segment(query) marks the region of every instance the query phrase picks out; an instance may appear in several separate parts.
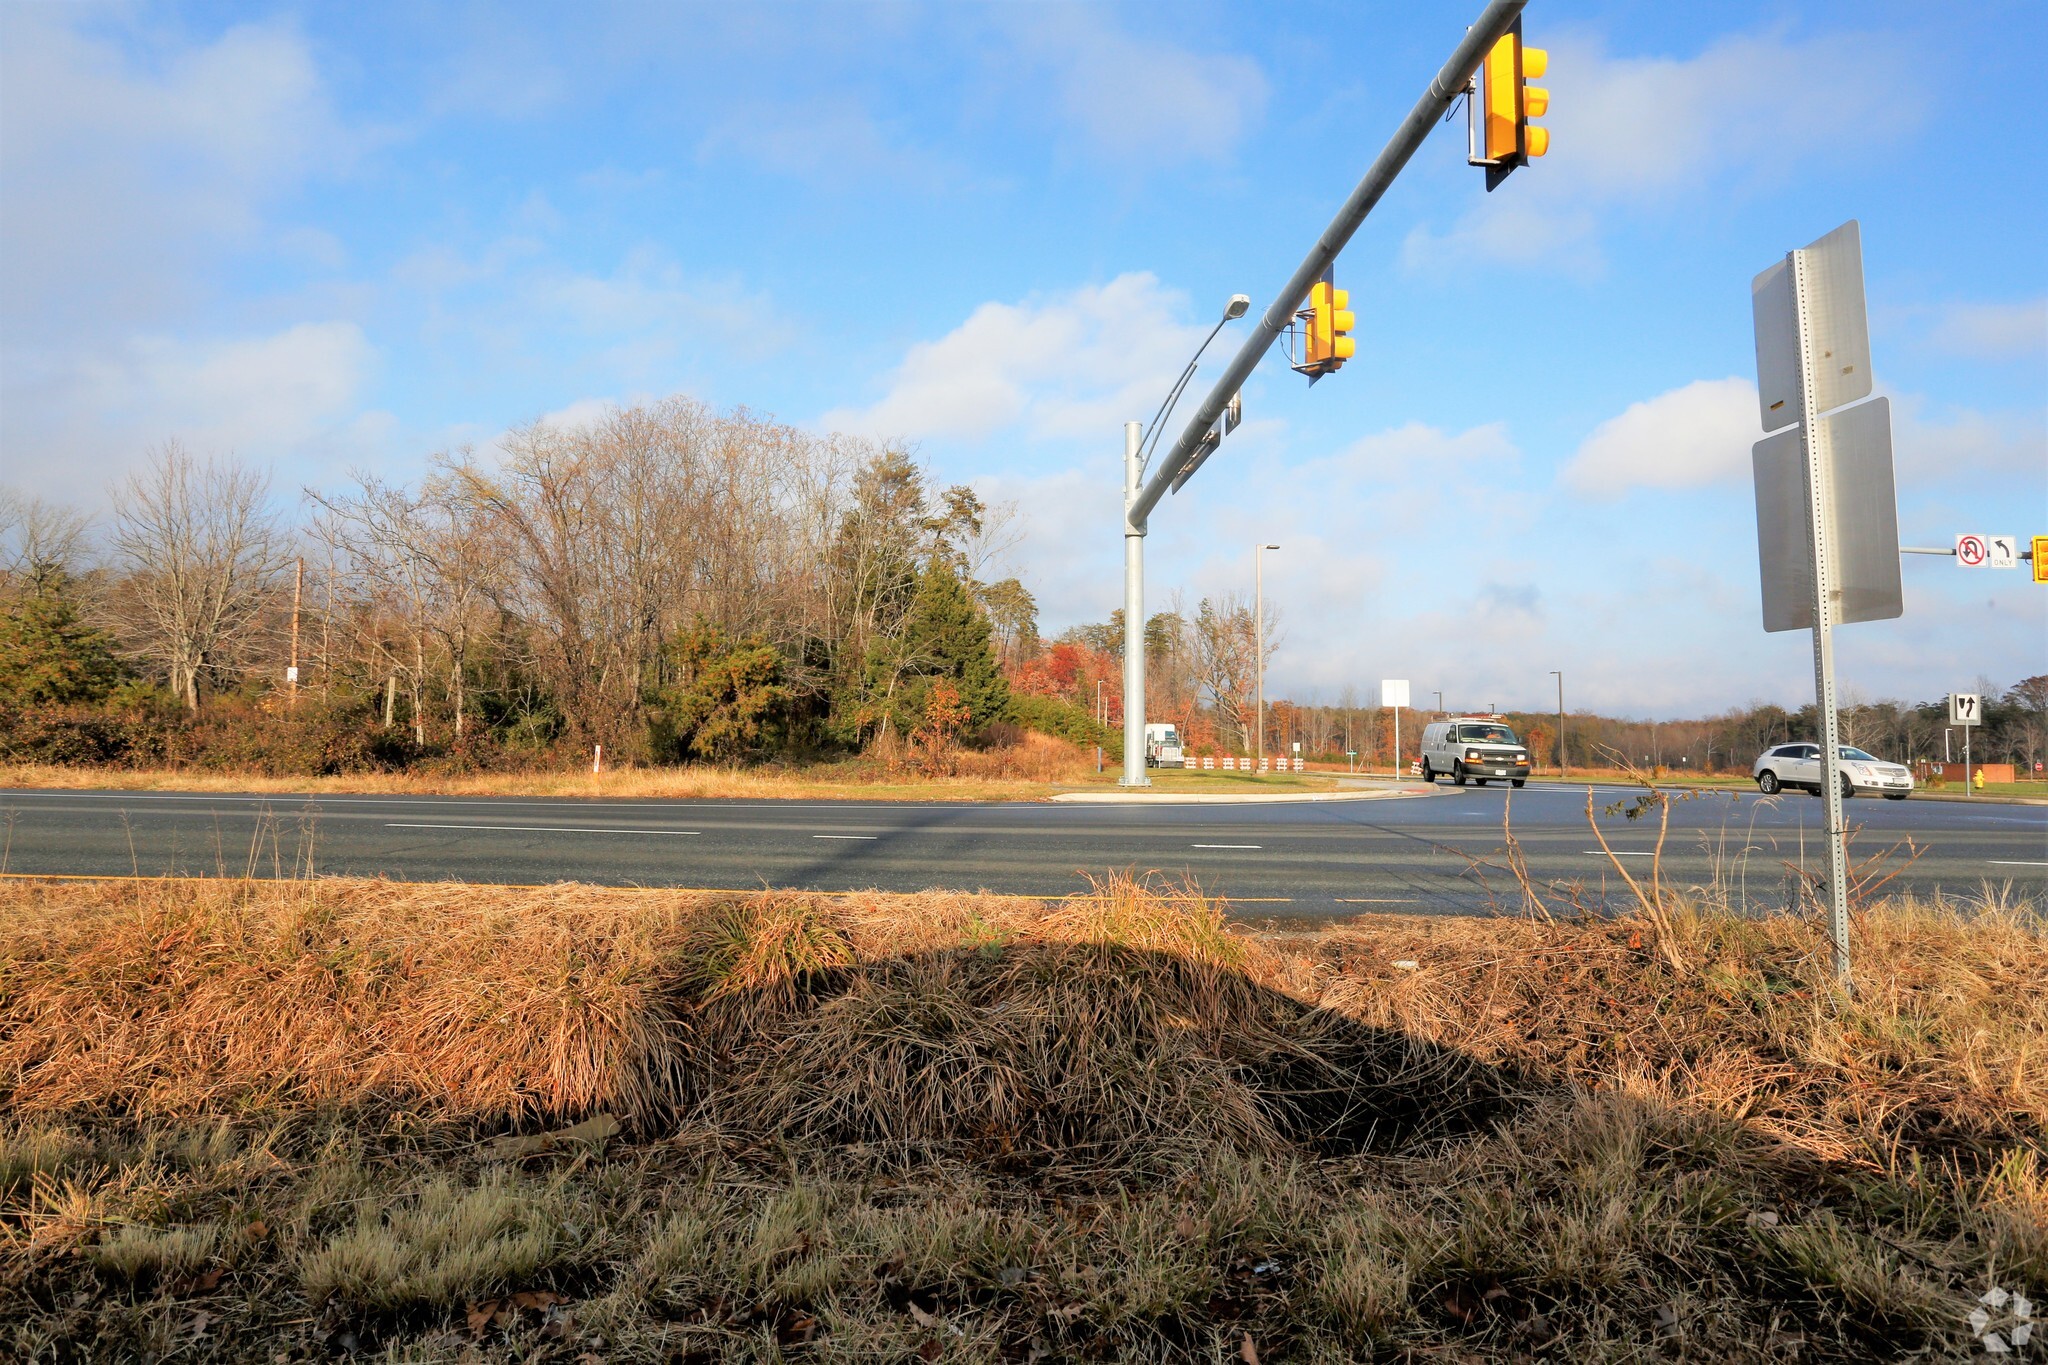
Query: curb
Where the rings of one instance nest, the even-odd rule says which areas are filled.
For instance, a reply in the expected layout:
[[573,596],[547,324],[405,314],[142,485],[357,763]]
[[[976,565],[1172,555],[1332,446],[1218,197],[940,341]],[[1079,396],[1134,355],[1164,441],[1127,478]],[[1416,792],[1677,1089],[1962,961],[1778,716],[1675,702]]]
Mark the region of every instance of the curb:
[[1175,804],[1267,804],[1370,800],[1424,795],[1420,790],[1399,788],[1390,790],[1284,793],[1210,794],[1184,793],[1071,792],[1055,794],[1048,800],[1061,803],[1158,805]]

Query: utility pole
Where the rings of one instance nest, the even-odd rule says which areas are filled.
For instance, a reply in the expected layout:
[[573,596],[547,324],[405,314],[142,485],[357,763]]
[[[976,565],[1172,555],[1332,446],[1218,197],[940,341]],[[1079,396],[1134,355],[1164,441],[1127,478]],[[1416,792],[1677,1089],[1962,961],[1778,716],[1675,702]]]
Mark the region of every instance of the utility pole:
[[1267,544],[1255,546],[1255,639],[1257,736],[1256,755],[1263,765],[1266,753],[1264,738],[1265,707],[1263,693],[1263,676],[1265,657],[1263,634],[1262,554],[1266,550],[1278,550],[1278,545]]
[[1551,670],[1551,675],[1557,678],[1558,711],[1558,725],[1556,741],[1557,759],[1561,778],[1567,771],[1565,744],[1565,714],[1562,683],[1562,672],[1558,670]]
[[290,638],[290,660],[287,672],[288,691],[287,704],[288,713],[294,708],[298,688],[299,670],[300,616],[303,582],[303,557],[295,557],[295,576]]
[[1519,18],[1527,0],[1490,0],[1297,268],[1285,282],[1253,331],[1226,367],[1176,443],[1141,488],[1137,423],[1126,424],[1125,515],[1125,597],[1126,627],[1125,694],[1126,759],[1123,786],[1148,786],[1143,761],[1144,673],[1142,647],[1143,585],[1142,539],[1148,531],[1150,513],[1169,490],[1177,490],[1192,465],[1213,447],[1208,439],[1261,360],[1294,322],[1298,310],[1405,166],[1469,86],[1482,61]]

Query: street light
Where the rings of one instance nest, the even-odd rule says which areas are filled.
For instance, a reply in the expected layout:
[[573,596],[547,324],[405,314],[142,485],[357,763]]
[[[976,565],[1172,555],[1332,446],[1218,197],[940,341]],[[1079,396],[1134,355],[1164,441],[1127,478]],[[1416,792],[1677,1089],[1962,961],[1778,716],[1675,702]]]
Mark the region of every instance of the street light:
[[1565,739],[1565,715],[1562,684],[1562,672],[1558,670],[1550,670],[1551,675],[1557,678],[1558,708],[1558,726],[1556,742],[1557,759],[1561,778],[1566,774]]
[[1257,743],[1256,754],[1262,764],[1265,758],[1264,731],[1263,672],[1264,666],[1263,621],[1262,555],[1265,550],[1277,550],[1282,547],[1276,544],[1255,545],[1255,651],[1257,686],[1256,706],[1257,710]]
[[1196,370],[1198,360],[1226,322],[1243,317],[1249,308],[1249,296],[1242,294],[1233,294],[1228,302],[1221,318],[1192,357],[1147,427],[1148,438],[1140,458],[1140,474],[1141,478],[1164,427],[1164,423]]
[[[1124,527],[1125,549],[1124,598],[1124,770],[1119,785],[1134,787],[1151,785],[1146,774],[1144,737],[1145,709],[1143,585],[1143,545],[1147,515],[1159,495],[1155,491],[1148,499],[1144,493],[1145,432],[1136,421],[1125,423],[1124,480]],[[1246,315],[1250,301],[1247,295],[1233,294],[1222,316],[1188,363],[1153,419],[1151,437],[1154,445],[1174,404],[1193,374],[1200,357],[1226,322]]]
[[1441,690],[1432,689],[1436,699],[1436,710],[1438,714],[1443,714],[1443,694]]

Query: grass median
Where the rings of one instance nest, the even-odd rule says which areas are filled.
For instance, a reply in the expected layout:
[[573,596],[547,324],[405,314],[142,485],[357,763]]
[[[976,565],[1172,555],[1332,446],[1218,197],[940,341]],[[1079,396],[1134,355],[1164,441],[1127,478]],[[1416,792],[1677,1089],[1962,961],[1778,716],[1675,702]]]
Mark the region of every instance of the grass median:
[[1853,1360],[1972,1351],[1968,1313],[1991,1288],[2048,1298],[2048,952],[2038,923],[2013,910],[1892,900],[1858,911],[1859,992],[1834,990],[1824,942],[1800,919],[1741,920],[1698,903],[1649,919],[1365,919],[1313,933],[1257,934],[1193,889],[1113,879],[1064,902],[961,896],[707,896],[570,886],[531,890],[371,881],[0,883],[0,1352],[19,1358],[682,1360],[1573,1359]]

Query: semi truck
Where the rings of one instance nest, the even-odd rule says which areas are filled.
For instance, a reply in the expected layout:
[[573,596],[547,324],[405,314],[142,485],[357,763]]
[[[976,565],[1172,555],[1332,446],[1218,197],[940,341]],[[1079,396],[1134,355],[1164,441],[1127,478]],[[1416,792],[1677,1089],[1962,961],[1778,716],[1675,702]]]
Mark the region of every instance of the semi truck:
[[1175,726],[1171,723],[1148,723],[1145,727],[1145,755],[1147,767],[1178,768],[1185,766],[1185,753]]

